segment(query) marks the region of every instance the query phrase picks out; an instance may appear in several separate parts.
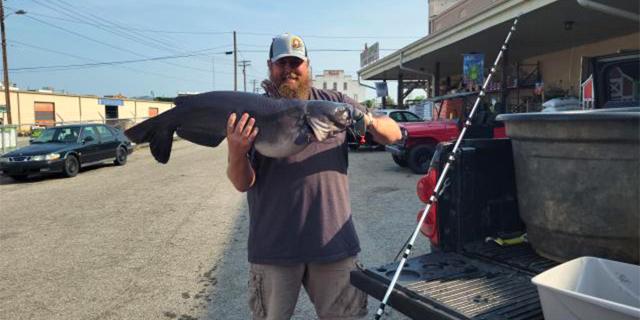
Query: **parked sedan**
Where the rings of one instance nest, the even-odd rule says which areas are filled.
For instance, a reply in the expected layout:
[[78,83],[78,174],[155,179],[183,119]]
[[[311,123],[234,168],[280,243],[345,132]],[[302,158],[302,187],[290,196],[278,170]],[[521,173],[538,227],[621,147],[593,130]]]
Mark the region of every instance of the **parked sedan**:
[[[387,115],[392,119],[399,123],[412,122],[423,122],[424,120],[417,115],[407,110],[395,109],[380,109],[373,111],[373,115]],[[373,140],[371,134],[367,132],[363,135],[356,133],[355,130],[349,130],[347,134],[347,141],[348,145],[351,150],[355,150],[362,146],[368,146],[374,148],[385,148]]]
[[40,136],[30,141],[30,145],[5,154],[0,157],[0,171],[16,180],[22,180],[35,173],[59,172],[68,177],[76,176],[81,167],[101,163],[111,159],[117,165],[125,165],[127,157],[133,150],[132,142],[119,130],[107,125],[97,124],[83,124],[81,125],[71,125],[54,127],[43,130]]

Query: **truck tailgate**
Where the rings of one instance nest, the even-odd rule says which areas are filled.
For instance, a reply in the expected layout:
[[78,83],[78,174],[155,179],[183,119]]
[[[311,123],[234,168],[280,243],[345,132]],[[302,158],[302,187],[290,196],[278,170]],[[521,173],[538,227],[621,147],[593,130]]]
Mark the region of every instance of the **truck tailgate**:
[[[484,259],[453,252],[439,252],[416,257],[408,260],[388,304],[393,308],[414,319],[542,319],[543,316],[536,287],[530,282],[534,273],[504,264],[493,263]],[[392,263],[381,267],[351,272],[351,283],[375,298],[381,300],[395,271],[397,263]]]

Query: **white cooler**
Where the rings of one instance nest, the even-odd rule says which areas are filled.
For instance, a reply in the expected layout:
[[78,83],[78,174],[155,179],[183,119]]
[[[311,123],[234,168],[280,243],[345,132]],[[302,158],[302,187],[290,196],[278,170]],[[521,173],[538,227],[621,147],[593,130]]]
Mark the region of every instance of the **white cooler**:
[[546,320],[585,320],[589,319],[598,320],[640,320],[640,266],[605,259],[590,257],[582,257],[564,263],[535,276],[531,281],[537,286],[544,315]]

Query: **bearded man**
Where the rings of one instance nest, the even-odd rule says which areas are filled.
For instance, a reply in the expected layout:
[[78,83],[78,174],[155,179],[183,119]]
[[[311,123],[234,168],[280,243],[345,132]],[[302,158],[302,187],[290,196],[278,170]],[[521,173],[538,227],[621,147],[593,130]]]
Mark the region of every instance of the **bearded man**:
[[[352,319],[364,317],[367,313],[367,296],[349,283],[349,273],[356,268],[358,254],[360,250],[359,241],[352,221],[347,173],[348,151],[345,131],[323,142],[313,142],[301,152],[286,158],[270,158],[260,154],[252,146],[259,129],[247,114],[240,116],[233,114],[229,117],[227,126],[228,156],[227,176],[237,190],[247,192],[250,220],[248,244],[248,259],[250,264],[249,285],[249,306],[254,319],[289,319],[293,314],[301,287],[304,287],[314,306],[319,319]],[[326,100],[348,103],[366,113],[362,121],[378,143],[391,144],[402,137],[397,123],[385,116],[373,117],[363,106],[339,92],[318,89],[311,86],[310,62],[305,44],[299,36],[284,34],[272,39],[268,64],[270,78],[262,83],[267,95],[274,98],[312,100]]]

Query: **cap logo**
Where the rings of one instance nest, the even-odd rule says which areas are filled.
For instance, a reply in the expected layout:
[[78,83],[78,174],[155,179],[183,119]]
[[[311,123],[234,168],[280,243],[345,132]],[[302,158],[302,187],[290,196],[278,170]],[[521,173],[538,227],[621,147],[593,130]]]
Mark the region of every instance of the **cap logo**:
[[291,47],[294,49],[300,49],[302,47],[302,43],[301,39],[297,37],[293,37],[291,40]]

